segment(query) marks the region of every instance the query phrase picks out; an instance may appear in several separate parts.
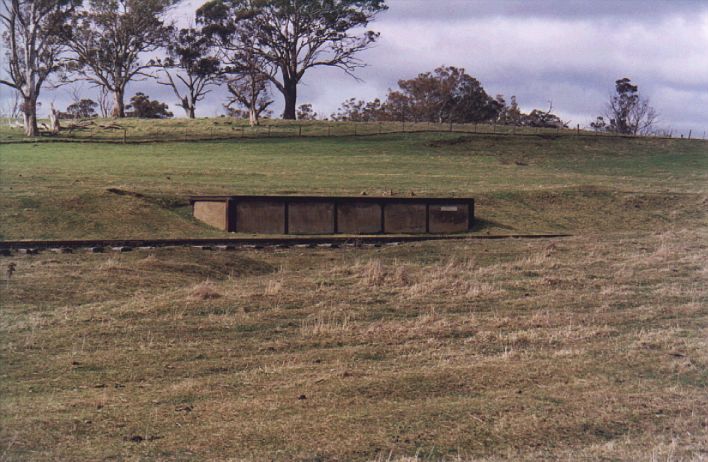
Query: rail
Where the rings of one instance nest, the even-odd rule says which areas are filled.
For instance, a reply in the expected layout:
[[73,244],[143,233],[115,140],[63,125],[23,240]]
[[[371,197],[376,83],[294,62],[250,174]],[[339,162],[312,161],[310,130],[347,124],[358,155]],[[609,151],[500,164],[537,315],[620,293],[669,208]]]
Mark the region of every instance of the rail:
[[54,250],[67,253],[79,249],[89,249],[95,252],[107,250],[126,251],[143,248],[180,247],[197,247],[209,250],[221,248],[227,250],[239,248],[246,249],[255,249],[293,247],[325,247],[386,245],[428,241],[457,240],[455,241],[472,240],[530,239],[550,239],[572,237],[572,234],[510,234],[506,235],[440,235],[400,236],[391,235],[381,236],[365,236],[297,237],[277,238],[266,237],[177,239],[133,239],[69,240],[10,240],[0,241],[0,251],[4,256],[11,255],[13,251],[26,251],[34,253],[40,250]]

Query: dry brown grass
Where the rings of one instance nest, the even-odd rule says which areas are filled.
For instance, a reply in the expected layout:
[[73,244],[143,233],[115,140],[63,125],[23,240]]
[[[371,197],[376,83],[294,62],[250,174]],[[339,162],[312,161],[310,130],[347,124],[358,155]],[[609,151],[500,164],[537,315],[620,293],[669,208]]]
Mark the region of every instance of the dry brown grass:
[[207,252],[191,249],[156,250],[152,253],[13,256],[18,270],[3,288],[0,322],[0,453],[5,460],[412,460],[700,460],[706,457],[708,334],[705,230],[676,229],[670,232],[584,237],[555,241],[436,242],[377,249],[293,250],[273,252]]
[[208,300],[220,298],[223,296],[218,292],[216,285],[211,281],[207,280],[196,285],[190,290],[188,298],[192,300]]

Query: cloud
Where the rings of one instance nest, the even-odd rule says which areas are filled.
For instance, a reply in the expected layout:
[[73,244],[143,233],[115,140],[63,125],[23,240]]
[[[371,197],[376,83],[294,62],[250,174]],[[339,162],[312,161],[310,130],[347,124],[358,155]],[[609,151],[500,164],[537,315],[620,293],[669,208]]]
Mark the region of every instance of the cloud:
[[574,0],[447,0],[436,2],[432,9],[430,0],[388,0],[392,10],[396,11],[398,18],[423,18],[429,20],[465,20],[473,18],[506,17],[570,18],[599,19],[617,18],[624,22],[636,19],[646,20],[659,19],[668,15],[678,15],[691,16],[706,9],[704,0]]
[[[401,78],[409,78],[443,64],[460,66],[479,79],[490,94],[516,95],[525,110],[547,106],[550,100],[563,118],[584,125],[602,111],[616,79],[627,76],[639,84],[642,93],[652,98],[666,125],[680,124],[682,129],[708,126],[708,111],[666,95],[688,93],[698,103],[708,94],[708,8],[700,2],[676,2],[670,10],[665,2],[657,2],[640,15],[632,14],[639,2],[612,2],[617,8],[611,9],[608,2],[590,9],[590,2],[567,2],[559,11],[542,6],[552,2],[521,2],[540,6],[527,14],[507,7],[520,2],[440,2],[448,8],[422,8],[426,1],[393,2],[391,10],[374,25],[382,34],[379,45],[362,56],[371,65],[359,73],[365,84],[352,83],[340,76],[327,74],[327,82],[340,89],[342,96],[382,95]],[[338,102],[307,91],[303,95],[331,108]],[[307,76],[307,81],[314,82],[320,79],[320,74],[313,73]]]
[[[300,103],[311,102],[317,112],[328,116],[348,97],[367,99],[385,96],[387,89],[395,87],[398,79],[411,77],[444,64],[463,67],[480,81],[490,94],[516,95],[523,109],[546,108],[551,100],[555,110],[564,119],[584,125],[601,113],[616,79],[627,76],[639,85],[641,93],[649,97],[660,113],[662,124],[686,132],[690,129],[703,132],[708,126],[708,5],[706,1],[606,0],[450,0],[432,2],[428,0],[389,0],[390,8],[370,26],[382,34],[375,47],[361,54],[361,58],[370,65],[356,73],[362,81],[355,80],[336,69],[321,68],[308,71],[299,90]],[[131,85],[130,92],[141,91],[171,103],[176,100],[169,90],[152,82],[140,82]],[[222,111],[223,91],[214,91],[197,111],[201,116],[212,116]],[[201,0],[188,0],[171,14],[183,24],[189,24]],[[66,94],[46,93],[44,100],[66,100]],[[281,96],[275,92],[275,113],[282,111]],[[184,113],[172,103],[174,114]]]

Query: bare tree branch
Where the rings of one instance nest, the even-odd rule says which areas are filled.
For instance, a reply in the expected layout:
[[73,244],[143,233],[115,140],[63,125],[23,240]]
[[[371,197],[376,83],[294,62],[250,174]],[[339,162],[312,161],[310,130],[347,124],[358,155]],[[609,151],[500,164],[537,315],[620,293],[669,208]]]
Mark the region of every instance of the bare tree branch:
[[388,9],[382,0],[211,0],[198,9],[198,18],[205,25],[205,29],[218,39],[222,50],[230,52],[250,46],[257,55],[265,61],[264,71],[275,87],[282,93],[285,100],[284,118],[294,119],[296,115],[297,87],[308,69],[320,66],[337,67],[351,76],[356,69],[365,66],[355,55],[368,48],[377,40],[379,34],[368,30],[360,35],[352,31],[368,26],[377,14]]

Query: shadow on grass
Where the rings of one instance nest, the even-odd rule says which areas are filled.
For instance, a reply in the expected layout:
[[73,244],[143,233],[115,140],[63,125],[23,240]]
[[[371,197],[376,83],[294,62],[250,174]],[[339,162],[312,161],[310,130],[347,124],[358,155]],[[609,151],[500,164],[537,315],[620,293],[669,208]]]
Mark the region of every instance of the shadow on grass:
[[494,229],[500,229],[508,231],[515,231],[516,229],[511,226],[503,224],[499,222],[483,218],[476,217],[471,232],[479,232]]

